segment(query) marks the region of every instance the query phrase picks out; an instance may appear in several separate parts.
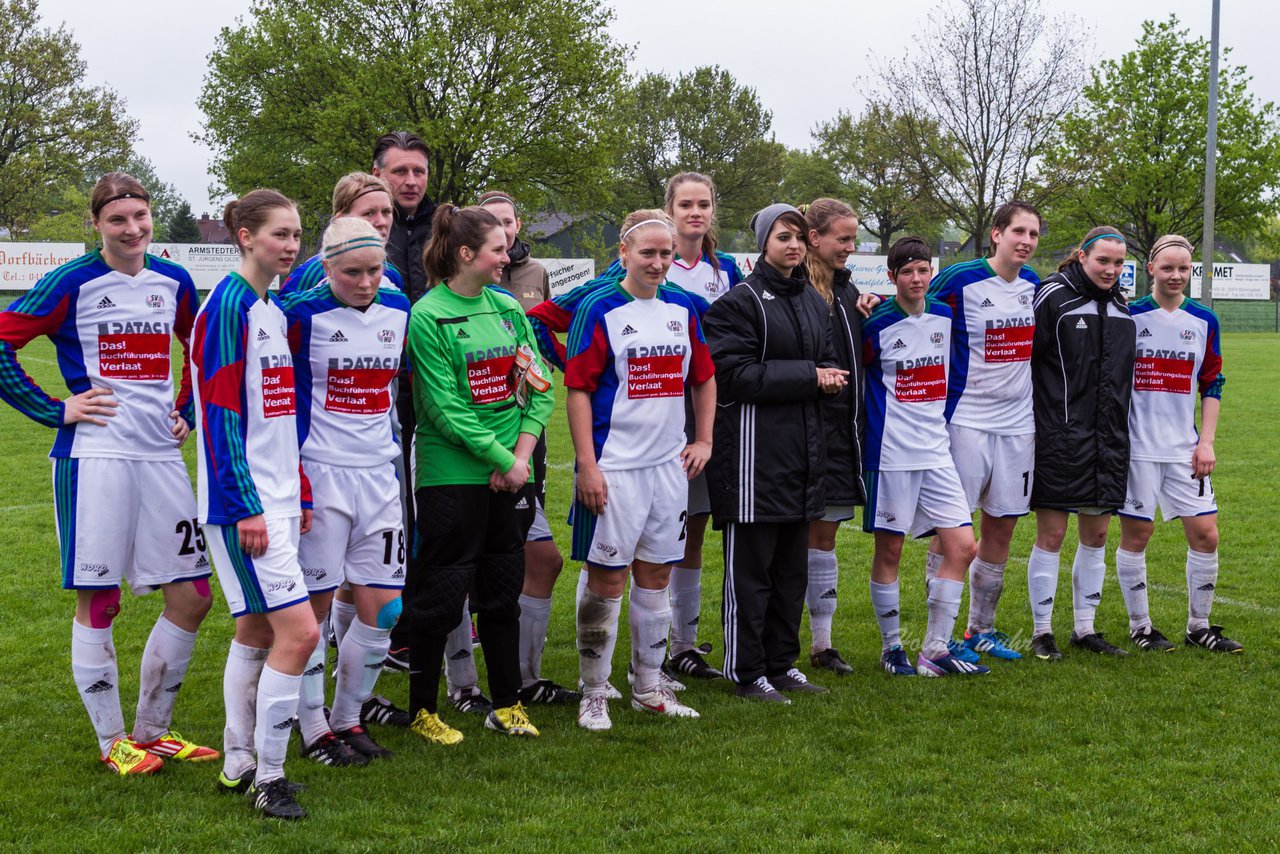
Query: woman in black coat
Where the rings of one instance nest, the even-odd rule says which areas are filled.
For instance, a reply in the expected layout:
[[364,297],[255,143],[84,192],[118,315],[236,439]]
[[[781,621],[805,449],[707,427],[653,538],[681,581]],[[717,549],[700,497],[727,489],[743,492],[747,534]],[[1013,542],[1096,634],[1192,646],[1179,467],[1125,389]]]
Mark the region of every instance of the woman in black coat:
[[794,206],[777,204],[758,212],[750,221],[762,254],[751,276],[714,302],[704,317],[704,329],[716,371],[718,405],[712,457],[707,467],[711,507],[715,527],[724,529],[725,570],[723,614],[726,646],[725,675],[737,684],[739,697],[771,702],[789,702],[779,691],[825,693],[793,666],[800,652],[799,629],[807,577],[806,554],[809,521],[823,516],[826,434],[819,398],[843,389],[848,372],[834,367],[827,307],[805,277],[806,223]]
[[1032,653],[1045,661],[1061,658],[1052,634],[1051,621],[1059,567],[1059,555],[1070,511],[1078,514],[1079,541],[1072,570],[1074,626],[1070,644],[1091,652],[1119,655],[1128,654],[1108,643],[1092,626],[1105,574],[1105,547],[1109,520],[1125,501],[1129,451],[1129,409],[1135,353],[1135,327],[1117,283],[1125,261],[1126,243],[1115,227],[1103,226],[1092,229],[1054,275],[1044,279],[1034,299],[1035,327],[1032,355],[1033,402],[1036,424],[1036,462],[1031,504],[1037,515],[1037,539],[1029,560],[1029,590],[1034,622]]

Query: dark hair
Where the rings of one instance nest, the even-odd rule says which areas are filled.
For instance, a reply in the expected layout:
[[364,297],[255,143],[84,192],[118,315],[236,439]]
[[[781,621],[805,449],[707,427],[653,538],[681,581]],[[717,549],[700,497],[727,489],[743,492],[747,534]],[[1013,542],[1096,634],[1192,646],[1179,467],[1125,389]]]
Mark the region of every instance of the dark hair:
[[519,209],[512,195],[504,191],[492,189],[482,193],[477,200],[476,207],[486,207],[489,202],[498,202],[510,204],[517,217],[521,216],[520,215]]
[[451,204],[443,204],[438,207],[433,217],[431,235],[423,254],[424,268],[432,282],[437,283],[447,280],[456,272],[458,261],[458,251],[464,246],[474,251],[478,251],[489,231],[494,228],[501,228],[499,221],[490,212],[478,207],[459,208]]
[[382,168],[385,160],[385,153],[392,148],[408,151],[418,151],[426,160],[430,160],[430,152],[425,142],[415,134],[404,131],[394,131],[382,135],[375,143],[373,151],[373,165],[378,168]]
[[90,207],[93,218],[96,219],[103,208],[112,201],[127,198],[138,198],[150,204],[150,195],[137,179],[126,173],[117,171],[105,174],[96,182],[91,192]]
[[[843,201],[830,198],[820,198],[802,207],[807,231],[816,231],[820,234],[826,234],[835,221],[852,217],[856,219],[857,215],[853,208]],[[834,297],[832,289],[833,271],[810,251],[807,260],[809,281],[831,306],[834,302]]]
[[1083,251],[1086,255],[1091,254],[1091,248],[1098,239],[1108,235],[1110,239],[1119,239],[1122,243],[1126,242],[1118,228],[1108,225],[1102,225],[1090,229],[1081,240],[1079,245],[1069,253],[1065,259],[1058,266],[1058,271],[1064,271],[1078,260],[1078,254]]
[[774,229],[780,222],[794,229],[804,238],[807,246],[807,238],[805,238],[808,228],[803,215],[797,211],[787,210],[781,213],[770,226],[769,233],[771,234]]
[[279,208],[296,208],[294,202],[280,192],[273,189],[255,189],[239,199],[231,201],[225,206],[223,216],[224,224],[232,240],[243,254],[244,248],[239,239],[238,232],[242,227],[252,234],[258,231],[266,222],[272,210]]
[[1016,213],[1025,213],[1035,217],[1040,227],[1043,228],[1043,219],[1038,210],[1030,203],[1019,200],[1012,200],[1001,205],[994,214],[991,227],[1002,232],[1010,226]]
[[924,239],[913,235],[900,238],[891,245],[887,258],[887,267],[895,276],[900,269],[907,264],[919,260],[924,260],[932,264],[932,254],[929,246]]
[[[670,216],[674,216],[673,208],[676,191],[680,185],[691,182],[702,184],[708,188],[712,203],[712,215],[702,242],[702,252],[709,258],[718,278],[722,274],[715,260],[715,254],[718,244],[718,221],[715,213],[718,206],[716,185],[711,177],[702,173],[689,171],[679,173],[669,178],[664,193],[663,209]],[[696,263],[696,259],[685,259],[685,262],[692,262]]]

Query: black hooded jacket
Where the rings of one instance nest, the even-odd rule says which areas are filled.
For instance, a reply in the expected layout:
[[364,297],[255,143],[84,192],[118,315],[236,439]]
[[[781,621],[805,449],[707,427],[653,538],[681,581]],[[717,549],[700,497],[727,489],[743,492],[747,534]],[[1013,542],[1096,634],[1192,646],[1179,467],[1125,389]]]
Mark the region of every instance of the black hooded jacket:
[[1031,499],[1032,507],[1065,510],[1083,507],[1118,509],[1124,505],[1129,459],[1129,412],[1135,356],[1136,328],[1118,285],[1104,291],[1094,284],[1077,261],[1063,271],[1046,278],[1037,291],[1034,304],[1035,326],[1031,367],[1036,435],[1035,476]]
[[828,307],[808,282],[802,264],[791,278],[784,277],[761,257],[750,276],[712,303],[704,317],[704,331],[716,370],[717,405],[712,456],[707,467],[711,509],[716,528],[729,523],[783,523],[816,519],[823,515],[826,434],[815,369],[835,366]]
[[423,253],[431,233],[432,221],[437,205],[431,199],[423,198],[414,214],[405,216],[398,205],[394,205],[394,215],[386,247],[387,258],[401,273],[411,304],[416,302],[428,289],[428,281],[423,262]]
[[865,487],[863,482],[862,447],[866,426],[863,394],[865,383],[861,352],[862,318],[856,304],[861,292],[851,283],[851,270],[843,269],[834,272],[832,284],[834,300],[830,313],[831,338],[837,367],[849,371],[848,384],[836,395],[823,395],[821,399],[826,427],[828,465],[826,470],[825,493],[827,506],[861,505],[865,503]]

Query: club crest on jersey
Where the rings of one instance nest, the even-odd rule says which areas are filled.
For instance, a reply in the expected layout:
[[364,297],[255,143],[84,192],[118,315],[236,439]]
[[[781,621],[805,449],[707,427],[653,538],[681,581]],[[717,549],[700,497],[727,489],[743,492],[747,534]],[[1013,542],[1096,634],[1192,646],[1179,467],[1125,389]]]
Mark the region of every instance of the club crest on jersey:
[[1190,342],[1194,340],[1194,332],[1190,329],[1185,329],[1181,331],[1180,336],[1181,340],[1185,342]]
[[514,337],[518,334],[515,325],[510,320],[503,318],[500,322],[503,327],[510,335]]
[[1031,297],[1026,294],[1021,294],[1017,297],[1019,304],[1025,307],[1031,305]]
[[667,328],[674,333],[678,335],[683,332],[683,324],[677,320],[672,320],[667,323]]
[[944,341],[944,335],[940,332],[935,332],[931,334],[930,339],[935,348],[941,347]]
[[159,294],[152,294],[147,296],[145,301],[147,306],[156,311],[164,310],[165,302],[163,295]]
[[382,343],[387,344],[394,344],[396,336],[394,330],[390,329],[382,329],[377,334],[377,340]]

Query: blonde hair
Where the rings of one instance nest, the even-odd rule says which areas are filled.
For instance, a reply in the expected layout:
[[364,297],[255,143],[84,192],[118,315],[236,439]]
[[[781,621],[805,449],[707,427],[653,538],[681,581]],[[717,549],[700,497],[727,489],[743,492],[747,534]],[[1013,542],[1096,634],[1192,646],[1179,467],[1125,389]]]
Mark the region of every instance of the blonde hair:
[[334,188],[332,199],[332,211],[335,217],[351,210],[358,198],[373,192],[385,192],[389,199],[393,198],[391,188],[385,179],[365,172],[351,172],[339,179]]
[[675,232],[675,227],[673,222],[666,212],[656,209],[642,209],[631,212],[624,220],[620,228],[620,244],[626,243],[628,237],[634,230],[649,229],[656,227],[663,227],[669,232],[674,240]]
[[381,236],[371,224],[363,219],[355,217],[340,217],[332,221],[325,231],[322,240],[322,258],[326,261],[353,250],[369,248],[377,249],[379,254],[385,259],[385,250]]
[[1186,249],[1190,255],[1194,255],[1194,249],[1190,241],[1181,235],[1173,234],[1166,234],[1157,239],[1153,244],[1148,256],[1148,263],[1153,262],[1157,254],[1166,249],[1174,247],[1178,247]]
[[[853,208],[843,201],[830,198],[820,198],[805,206],[804,213],[806,231],[816,231],[820,234],[826,234],[836,221],[852,217],[857,219],[857,215]],[[809,281],[830,306],[834,304],[833,279],[833,271],[811,251],[807,255],[806,262]],[[809,250],[814,248],[811,244]]]

